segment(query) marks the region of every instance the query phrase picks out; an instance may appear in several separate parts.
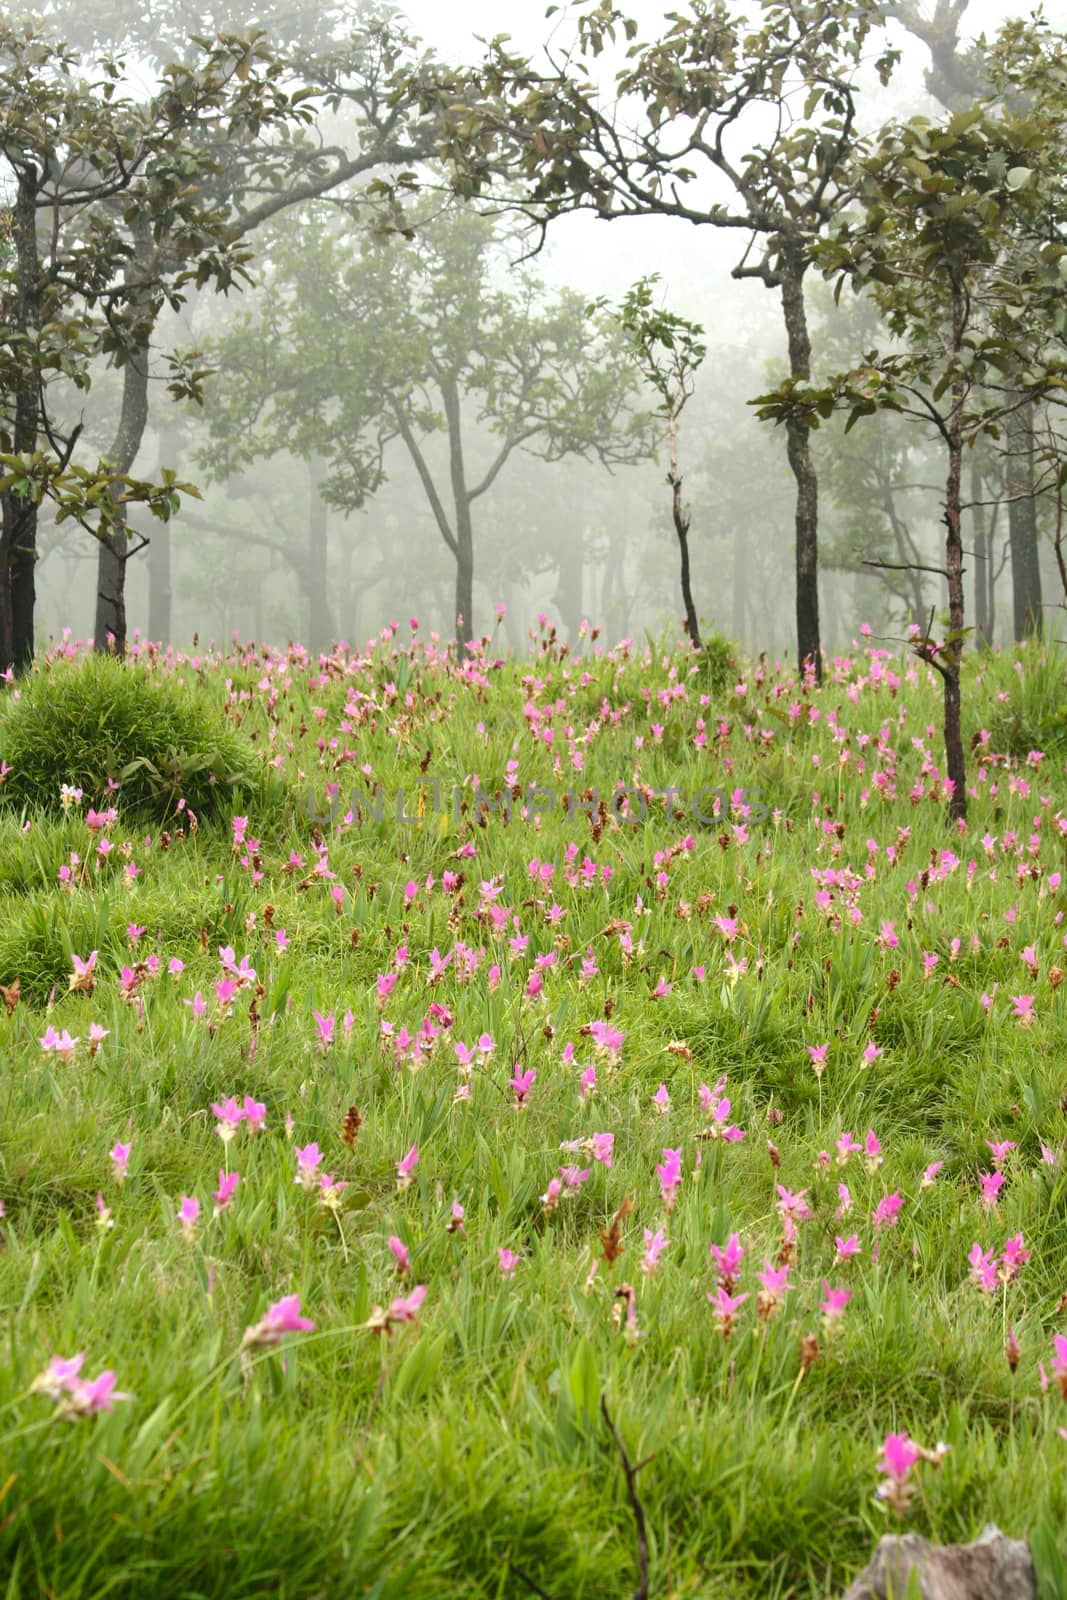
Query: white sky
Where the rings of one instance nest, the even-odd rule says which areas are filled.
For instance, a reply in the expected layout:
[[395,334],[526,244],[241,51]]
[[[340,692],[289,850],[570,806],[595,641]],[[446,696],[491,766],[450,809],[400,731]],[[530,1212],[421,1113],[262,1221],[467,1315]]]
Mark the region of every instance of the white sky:
[[[766,290],[756,283],[737,284],[728,277],[742,237],[669,219],[643,218],[606,223],[587,213],[558,220],[550,229],[548,247],[533,269],[550,281],[567,282],[584,291],[618,299],[639,276],[659,272],[666,302],[673,311],[704,321],[708,331],[736,341],[777,313]],[[475,36],[511,35],[511,49],[532,55],[553,36],[559,45],[573,38],[575,10],[563,8],[546,20],[547,0],[396,0],[417,35],[439,55],[456,64],[480,59],[484,49]],[[868,103],[868,121],[874,126],[895,112],[938,111],[924,96],[922,73],[929,62],[925,46],[903,35],[904,58],[887,93],[874,84],[877,104]],[[1009,16],[1030,14],[1032,0],[971,0],[962,31],[967,39],[994,30]],[[685,0],[628,0],[622,8],[639,22],[639,39],[648,40],[664,30],[666,12],[686,9]],[[1053,25],[1067,27],[1067,0],[1048,0],[1044,14]],[[615,69],[612,65],[604,73],[587,63],[606,87]]]

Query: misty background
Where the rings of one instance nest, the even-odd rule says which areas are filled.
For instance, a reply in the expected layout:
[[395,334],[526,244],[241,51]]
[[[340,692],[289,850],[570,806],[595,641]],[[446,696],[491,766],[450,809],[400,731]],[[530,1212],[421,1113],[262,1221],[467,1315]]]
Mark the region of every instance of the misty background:
[[[255,286],[227,293],[194,292],[181,312],[162,314],[152,344],[198,348],[220,374],[206,382],[203,408],[172,401],[154,367],[148,428],[132,471],[149,477],[165,466],[202,489],[166,526],[134,507],[129,523],[149,541],[127,564],[128,629],[181,647],[238,638],[325,648],[335,640],[361,644],[392,619],[449,637],[453,630],[455,566],[412,456],[396,433],[380,443],[380,480],[358,508],[341,508],[323,493],[329,464],[297,446],[302,411],[338,445],[345,402],[324,388],[288,389],[289,422],[254,459],[242,459],[242,414],[233,392],[245,355],[258,376],[285,365],[284,333],[271,334],[271,310],[285,297],[304,352],[317,337],[313,306],[328,277],[330,240],[356,258],[357,211],[338,222],[327,204],[318,215],[328,240],[316,257],[311,212],[288,213],[253,236]],[[787,373],[778,296],[759,283],[730,277],[740,252],[737,235],[656,216],[604,222],[585,212],[552,222],[543,249],[520,264],[525,243],[502,227],[487,280],[502,292],[534,274],[548,299],[566,291],[616,306],[636,279],[657,274],[656,302],[702,326],[706,353],[680,427],[680,468],[689,509],[693,591],[703,626],[778,657],[794,646],[793,489],[779,428],[757,420],[747,403]],[[679,629],[677,562],[664,448],[654,460],[636,448],[605,465],[594,451],[547,461],[518,448],[474,505],[474,632],[498,626],[498,643],[523,651],[528,627],[542,614],[573,640],[585,618],[609,639]],[[846,648],[864,621],[880,635],[899,636],[919,608],[944,605],[943,585],[935,578],[904,581],[863,567],[864,553],[886,534],[883,508],[865,477],[888,419],[873,419],[843,441],[836,425],[814,436],[820,479],[820,589],[823,642]],[[480,36],[510,33],[515,48],[531,52],[572,32],[567,17],[545,18],[543,0],[411,0],[400,12],[427,49],[456,64],[481,60]],[[37,574],[39,638],[90,637],[94,624],[97,548],[73,522],[60,527],[44,516]],[[942,539],[934,446],[914,430],[903,447],[908,469],[894,507],[921,557],[933,560]],[[902,60],[886,89],[872,75],[862,110],[871,129],[890,116],[943,112],[926,91],[927,49],[900,29]],[[854,349],[857,322],[874,314],[845,296],[837,313],[828,287],[813,273],[806,279],[817,367],[834,365],[833,340]],[[341,350],[347,331],[369,332],[365,304],[354,297],[347,314],[341,301],[322,301],[322,362],[367,359]],[[120,402],[120,377],[102,366],[84,411],[87,439],[106,450]],[[470,395],[461,397],[465,444],[473,477],[493,463],[496,442]],[[971,38],[1016,12],[987,2],[968,7],[962,33]],[[670,7],[634,0],[643,39],[661,31]],[[425,461],[439,482],[448,476],[444,433],[425,444]],[[231,27],[272,26],[271,12],[224,18]],[[993,623],[994,637],[1010,637],[1010,602]],[[322,572],[308,580],[309,539],[321,554]],[[392,360],[384,317],[374,359]],[[608,57],[593,69],[606,86],[619,57]],[[1057,588],[1050,550],[1045,547],[1047,593]],[[1003,571],[1006,519],[993,543]],[[1062,26],[1067,8],[1051,5],[1046,18]],[[632,406],[655,406],[648,389]]]

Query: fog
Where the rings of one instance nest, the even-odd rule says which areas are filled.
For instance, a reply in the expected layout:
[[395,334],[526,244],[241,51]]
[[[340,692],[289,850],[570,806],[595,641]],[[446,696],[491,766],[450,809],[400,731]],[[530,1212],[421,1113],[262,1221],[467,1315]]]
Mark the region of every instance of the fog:
[[[493,478],[472,503],[473,629],[520,651],[540,615],[577,643],[585,620],[608,638],[679,636],[681,612],[665,428],[649,420],[641,439],[656,435],[657,450],[604,448],[633,412],[654,410],[657,396],[645,385],[579,454],[545,461],[547,433],[519,443],[493,477],[509,402],[520,325],[476,308],[454,265],[434,276],[425,264],[431,236],[373,241],[367,204],[335,204],[366,189],[365,175],[321,203],[292,208],[249,235],[251,284],[222,294],[192,288],[179,311],[164,309],[153,330],[148,420],[131,473],[154,480],[163,467],[200,488],[165,526],[135,506],[128,519],[140,548],[125,563],[128,631],[183,646],[238,637],[327,648],[333,640],[361,643],[390,621],[418,616],[423,632],[454,632],[456,567],[427,478],[452,516],[455,461],[444,426],[446,405],[427,377],[445,342],[478,325],[500,364],[490,416],[476,383],[457,395],[468,483]],[[636,280],[656,274],[656,305],[701,327],[706,353],[678,428],[678,461],[689,520],[692,590],[702,627],[776,656],[794,651],[794,490],[781,427],[757,420],[749,402],[788,375],[779,291],[731,276],[747,245],[745,234],[658,215],[603,220],[588,211],[552,220],[542,243],[501,217],[498,241],[488,247],[484,293],[550,306],[568,292],[616,307]],[[896,638],[922,605],[943,606],[943,587],[932,577],[918,588],[864,565],[867,510],[856,481],[884,420],[873,418],[843,442],[838,424],[812,435],[821,480],[819,510],[821,632],[828,649],[846,648],[864,622]],[[457,67],[483,59],[484,39],[506,33],[515,52],[561,51],[574,33],[574,12],[546,18],[542,0],[412,0],[403,10],[411,29],[438,58]],[[38,639],[92,636],[97,618],[97,545],[82,526],[43,514],[37,573]],[[902,58],[886,88],[865,68],[859,102],[862,125],[872,131],[893,116],[945,114],[927,89],[928,48],[894,23]],[[908,483],[898,502],[917,556],[932,559],[941,536],[935,444],[917,429],[906,447]],[[816,373],[862,353],[859,312],[847,290],[839,313],[816,271],[805,281]],[[122,373],[98,359],[89,393],[60,396],[61,415],[84,424],[79,448],[87,457],[108,450],[121,403]],[[402,389],[405,350],[432,349],[404,401],[416,418],[421,467],[406,440],[395,400],[375,410],[371,374]],[[202,406],[168,396],[165,352],[174,348],[205,352]],[[993,32],[1015,9],[975,0],[963,18],[961,40]],[[663,31],[671,7],[631,0],[643,40]],[[322,113],[323,138],[342,143],[355,137],[344,109]],[[589,63],[606,101],[623,54]],[[692,203],[710,207],[725,196],[699,179],[691,188]],[[423,223],[445,200],[402,196]],[[995,634],[1010,630],[1009,569]],[[132,50],[130,74],[151,82],[152,67]],[[1057,588],[1048,540],[1042,555],[1047,593]],[[422,252],[402,290],[398,263]],[[1055,4],[1045,14],[1059,28],[1067,9]],[[256,19],[271,32],[269,7]]]

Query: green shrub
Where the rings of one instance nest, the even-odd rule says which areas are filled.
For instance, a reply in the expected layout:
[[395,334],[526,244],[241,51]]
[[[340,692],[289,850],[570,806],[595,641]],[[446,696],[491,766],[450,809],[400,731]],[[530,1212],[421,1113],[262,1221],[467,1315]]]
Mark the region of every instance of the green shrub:
[[200,687],[150,675],[145,669],[102,655],[71,662],[52,663],[20,684],[19,692],[0,697],[0,757],[11,769],[0,788],[0,803],[59,810],[63,784],[82,788],[87,805],[119,804],[125,814],[143,815],[159,823],[174,815],[181,798],[202,818],[218,816],[260,785],[261,766],[249,742],[224,723],[222,713]]
[[700,678],[706,692],[720,694],[736,681],[739,672],[738,647],[730,640],[721,634],[714,632],[704,638],[698,658]]

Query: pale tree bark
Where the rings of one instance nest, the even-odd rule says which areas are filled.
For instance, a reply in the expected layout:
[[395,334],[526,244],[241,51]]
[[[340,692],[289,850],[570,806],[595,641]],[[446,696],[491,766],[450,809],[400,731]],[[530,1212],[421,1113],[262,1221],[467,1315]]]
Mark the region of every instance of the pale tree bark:
[[[125,596],[126,570],[131,553],[126,506],[118,503],[113,525],[99,535],[94,647],[98,651],[111,651],[120,656],[126,655],[127,621]],[[122,474],[129,473],[140,447],[148,416],[148,330],[146,325],[138,331],[123,368],[122,408],[118,425],[108,457],[112,470]]]

